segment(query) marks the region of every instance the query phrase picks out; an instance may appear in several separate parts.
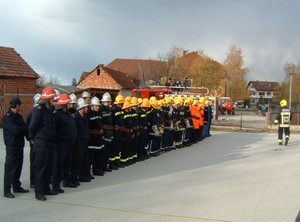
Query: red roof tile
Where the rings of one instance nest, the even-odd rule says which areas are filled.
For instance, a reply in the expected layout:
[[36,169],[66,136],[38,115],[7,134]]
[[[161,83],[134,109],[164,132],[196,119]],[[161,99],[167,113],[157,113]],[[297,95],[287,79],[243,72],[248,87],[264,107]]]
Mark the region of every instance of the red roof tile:
[[15,49],[7,47],[0,46],[0,77],[20,77],[35,78],[39,78],[39,76],[29,65],[15,50]]
[[[116,87],[122,89],[131,89],[136,88],[138,84],[138,80],[135,78],[125,73],[102,66],[104,65],[99,65],[93,70],[89,73],[84,72],[82,75],[78,84],[78,87],[84,86],[87,87],[105,88],[108,87],[110,88],[112,87],[114,88]],[[109,86],[106,82],[103,78],[110,78],[114,81]],[[97,75],[97,69],[99,69],[100,67],[100,75]]]
[[128,74],[118,71],[105,67],[103,67],[103,70],[107,72],[116,82],[120,84],[120,86],[124,89],[132,89],[137,87],[138,80],[137,79],[133,77],[128,75]]
[[274,82],[262,81],[251,81],[248,83],[248,87],[252,82],[252,86],[258,91],[276,91],[276,87],[280,84],[278,82]]
[[139,73],[142,71],[149,71],[149,70],[153,71],[157,70],[161,70],[161,66],[165,65],[165,62],[156,60],[152,60],[134,59],[121,59],[119,58],[114,60],[106,66],[108,67],[108,68],[126,73],[131,76],[137,79],[139,78]]

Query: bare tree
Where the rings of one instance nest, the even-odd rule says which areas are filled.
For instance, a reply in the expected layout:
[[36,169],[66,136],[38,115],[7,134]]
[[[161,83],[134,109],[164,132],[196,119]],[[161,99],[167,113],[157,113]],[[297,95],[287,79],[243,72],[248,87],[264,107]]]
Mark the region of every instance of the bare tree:
[[47,84],[51,85],[60,84],[60,80],[59,82],[58,78],[52,76],[48,76],[43,74],[39,74],[40,78],[37,79],[37,84]]

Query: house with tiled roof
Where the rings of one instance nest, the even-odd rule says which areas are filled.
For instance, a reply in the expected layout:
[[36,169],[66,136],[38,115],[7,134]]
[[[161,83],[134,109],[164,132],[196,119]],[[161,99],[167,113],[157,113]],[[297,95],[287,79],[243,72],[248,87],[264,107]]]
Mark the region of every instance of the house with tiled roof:
[[107,65],[108,68],[123,72],[133,77],[134,78],[139,80],[143,78],[142,74],[143,75],[150,75],[154,72],[158,72],[165,66],[166,62],[155,60],[135,59],[125,59],[117,58]]
[[257,81],[249,81],[248,85],[247,86],[250,93],[250,97],[251,101],[249,102],[257,104],[258,103],[260,99],[266,99],[266,100],[274,98],[276,95],[276,89],[279,85],[279,83],[277,82],[261,81],[255,80]]
[[97,96],[100,98],[103,93],[108,92],[113,96],[117,95],[118,93],[122,93],[123,96],[131,95],[131,90],[138,87],[139,81],[135,78],[128,74],[106,67],[102,65],[99,65],[93,69],[88,75],[81,77],[79,82],[78,82],[77,86],[80,90],[76,92],[77,94],[81,92],[86,91],[90,92],[92,96]]
[[33,98],[37,91],[36,80],[40,77],[25,60],[16,52],[14,48],[0,46],[0,113],[1,123],[4,114],[5,114],[9,107],[9,102],[12,97],[19,97],[23,103],[21,110],[21,113],[25,119],[31,110],[32,110]]

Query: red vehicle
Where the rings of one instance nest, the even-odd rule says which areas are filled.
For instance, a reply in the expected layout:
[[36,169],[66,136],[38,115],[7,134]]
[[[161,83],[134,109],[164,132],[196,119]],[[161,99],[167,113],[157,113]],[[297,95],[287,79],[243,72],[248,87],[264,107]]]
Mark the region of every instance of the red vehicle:
[[164,99],[165,95],[168,94],[172,94],[172,90],[168,88],[166,89],[133,89],[132,92],[132,96],[134,96],[140,98],[146,98],[150,99],[153,96],[157,98],[158,99]]
[[234,115],[235,113],[235,105],[233,101],[228,97],[221,97],[220,99],[220,103],[219,107],[221,114],[230,114]]

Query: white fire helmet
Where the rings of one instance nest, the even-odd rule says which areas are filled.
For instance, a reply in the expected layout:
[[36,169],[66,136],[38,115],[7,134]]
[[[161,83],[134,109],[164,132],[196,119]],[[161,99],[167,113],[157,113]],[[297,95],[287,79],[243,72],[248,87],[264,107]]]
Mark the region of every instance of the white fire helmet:
[[39,105],[38,102],[40,99],[41,95],[42,94],[39,93],[35,94],[33,98],[33,103],[34,101],[33,107],[37,107]]
[[69,95],[71,99],[71,102],[69,103],[76,104],[77,102],[77,98],[75,94],[73,93]]
[[99,100],[96,96],[91,99],[91,104],[89,105],[101,105]]
[[79,98],[77,101],[77,110],[79,110],[87,106],[89,106],[89,104],[87,104],[83,98]]
[[54,96],[54,101],[57,101],[59,97],[61,94],[57,89],[54,89],[56,94],[55,98]]
[[82,94],[82,97],[80,98],[90,98],[92,96],[86,91],[85,90]]
[[104,93],[102,97],[101,102],[112,102],[111,95],[107,92],[105,93]]

